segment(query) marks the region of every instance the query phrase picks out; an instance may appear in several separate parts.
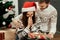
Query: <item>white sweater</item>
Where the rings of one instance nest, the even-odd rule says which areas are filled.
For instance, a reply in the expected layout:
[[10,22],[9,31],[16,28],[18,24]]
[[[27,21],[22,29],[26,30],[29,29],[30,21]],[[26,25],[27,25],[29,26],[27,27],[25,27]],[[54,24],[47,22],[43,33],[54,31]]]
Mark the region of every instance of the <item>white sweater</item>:
[[49,6],[47,8],[42,11],[41,12],[39,5],[38,7],[38,2],[36,2],[37,10],[38,16],[39,16],[41,20],[41,25],[40,23],[41,27],[40,27],[42,31],[47,31],[54,34],[56,33],[56,29],[57,19],[57,11],[50,3]]

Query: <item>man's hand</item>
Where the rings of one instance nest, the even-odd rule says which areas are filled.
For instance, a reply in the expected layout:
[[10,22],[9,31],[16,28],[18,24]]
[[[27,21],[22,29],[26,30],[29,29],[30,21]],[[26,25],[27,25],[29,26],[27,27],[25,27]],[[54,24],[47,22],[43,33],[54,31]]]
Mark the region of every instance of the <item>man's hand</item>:
[[47,37],[51,39],[53,38],[53,34],[48,34]]

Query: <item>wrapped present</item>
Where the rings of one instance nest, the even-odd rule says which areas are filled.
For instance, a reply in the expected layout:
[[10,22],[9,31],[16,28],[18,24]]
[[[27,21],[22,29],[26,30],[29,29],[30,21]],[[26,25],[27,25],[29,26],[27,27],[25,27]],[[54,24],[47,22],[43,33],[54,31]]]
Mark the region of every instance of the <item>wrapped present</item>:
[[0,32],[0,40],[4,40],[5,39],[4,32]]
[[39,33],[35,32],[30,34],[31,39],[34,39],[37,40],[35,39],[40,40],[45,40],[46,39],[44,34],[43,33]]

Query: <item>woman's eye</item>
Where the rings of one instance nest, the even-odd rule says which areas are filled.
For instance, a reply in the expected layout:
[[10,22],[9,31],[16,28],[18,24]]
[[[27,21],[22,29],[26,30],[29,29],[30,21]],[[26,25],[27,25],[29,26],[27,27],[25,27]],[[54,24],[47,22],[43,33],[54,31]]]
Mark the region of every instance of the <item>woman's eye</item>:
[[29,15],[28,13],[27,15]]

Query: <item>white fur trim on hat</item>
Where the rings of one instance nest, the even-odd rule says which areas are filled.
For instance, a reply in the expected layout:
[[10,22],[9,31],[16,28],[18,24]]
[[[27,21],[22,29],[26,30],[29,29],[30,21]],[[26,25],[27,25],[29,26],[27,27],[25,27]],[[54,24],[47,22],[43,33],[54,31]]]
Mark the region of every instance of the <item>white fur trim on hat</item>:
[[22,12],[33,11],[35,11],[35,6],[31,7],[25,8],[22,8]]

